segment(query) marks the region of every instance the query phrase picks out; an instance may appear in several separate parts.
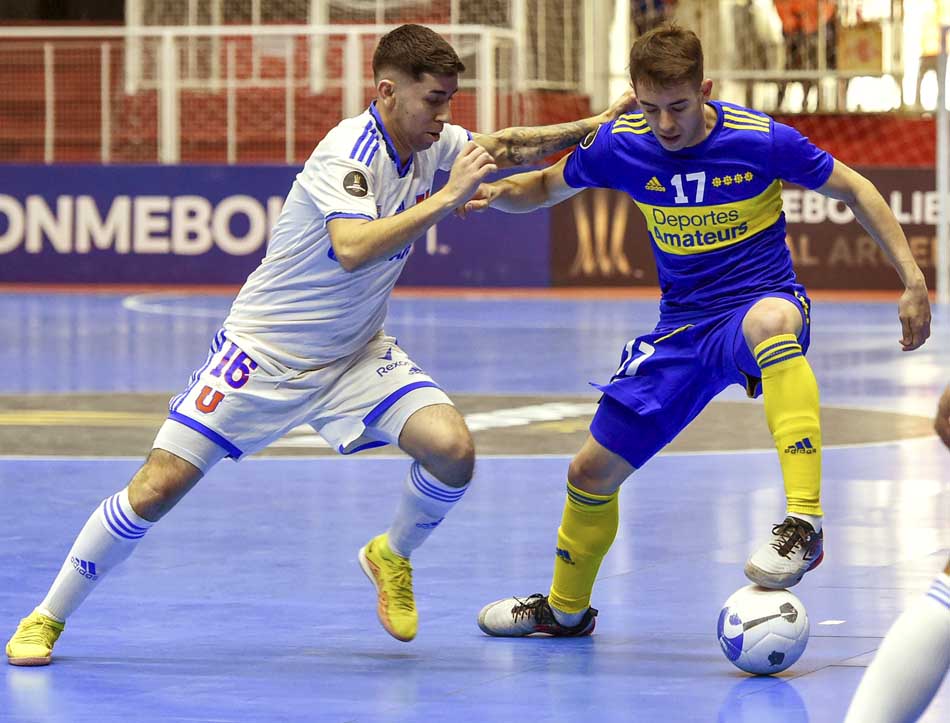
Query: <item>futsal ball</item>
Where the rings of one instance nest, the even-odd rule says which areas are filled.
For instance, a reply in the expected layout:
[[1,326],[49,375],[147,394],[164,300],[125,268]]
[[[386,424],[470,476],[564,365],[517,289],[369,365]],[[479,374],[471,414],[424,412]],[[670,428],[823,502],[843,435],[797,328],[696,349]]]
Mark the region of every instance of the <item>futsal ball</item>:
[[759,675],[778,673],[788,668],[801,657],[809,637],[809,626],[807,612],[799,599],[787,590],[776,590],[750,585],[736,591],[724,603],[718,619],[717,634],[720,645],[727,659],[743,671]]

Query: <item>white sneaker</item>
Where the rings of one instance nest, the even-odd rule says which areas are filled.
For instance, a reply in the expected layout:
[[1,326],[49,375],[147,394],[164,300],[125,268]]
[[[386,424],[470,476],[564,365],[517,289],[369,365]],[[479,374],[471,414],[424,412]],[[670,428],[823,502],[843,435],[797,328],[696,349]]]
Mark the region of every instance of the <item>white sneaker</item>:
[[772,528],[772,538],[748,558],[744,569],[745,575],[751,581],[760,586],[773,589],[782,589],[791,587],[800,582],[805,573],[817,567],[823,561],[823,533],[815,530],[807,521],[788,515],[784,521]]
[[561,625],[554,616],[546,596],[539,594],[534,594],[526,598],[511,597],[491,603],[482,608],[478,616],[478,625],[483,632],[491,636],[508,637],[520,637],[538,634],[561,637],[576,637],[589,635],[593,632],[598,611],[592,607],[587,610],[578,625],[571,627]]

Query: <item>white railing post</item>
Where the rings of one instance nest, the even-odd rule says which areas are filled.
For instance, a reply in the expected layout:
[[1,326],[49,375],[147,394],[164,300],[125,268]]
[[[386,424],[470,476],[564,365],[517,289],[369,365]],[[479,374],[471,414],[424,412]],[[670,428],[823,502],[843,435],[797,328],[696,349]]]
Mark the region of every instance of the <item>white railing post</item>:
[[565,82],[576,80],[574,65],[574,46],[575,34],[571,25],[573,1],[569,0],[564,0],[562,8],[563,15],[565,19],[564,36],[564,44],[562,56],[563,66],[563,78]]
[[100,163],[107,164],[111,159],[111,66],[110,45],[107,41],[100,45],[100,65],[101,69],[100,78]]
[[[449,7],[449,21],[450,25],[455,25],[459,24],[459,20],[461,9],[460,4],[460,0],[450,0]],[[458,50],[457,45],[459,39],[456,34],[451,34],[447,39],[452,46]]]
[[527,0],[511,0],[510,10],[511,16],[511,29],[515,32],[514,47],[514,73],[512,93],[513,97],[512,104],[516,111],[515,117],[509,120],[519,125],[527,125],[534,122],[534,116],[530,109],[525,97],[528,75],[528,38],[527,31],[528,23]]
[[477,111],[478,132],[483,134],[493,132],[495,128],[496,85],[495,72],[495,49],[494,34],[487,28],[479,39],[478,68],[479,79],[477,101]]
[[[328,44],[328,37],[323,34],[314,34],[309,37],[309,72],[310,92],[315,95],[322,94],[326,87],[326,56]],[[309,22],[311,26],[324,26],[329,24],[329,0],[310,0],[309,11]]]
[[[221,72],[221,62],[220,58],[221,48],[221,36],[216,35],[212,35],[210,39],[210,45],[211,51],[209,72],[211,77],[210,88],[213,92],[218,92],[220,88]],[[221,0],[212,0],[211,7],[211,22],[213,27],[221,27],[223,24],[223,18]]]
[[536,8],[535,22],[536,52],[536,79],[541,80],[548,78],[547,55],[547,2],[538,2]]
[[125,0],[125,28],[126,32],[124,53],[125,81],[125,94],[130,95],[136,94],[142,76],[142,36],[137,33],[143,26],[143,10],[141,0]]
[[[616,45],[614,31],[615,19],[620,20],[621,12],[618,2],[616,9],[612,0],[591,0],[583,5],[583,39],[581,87],[590,97],[593,110],[605,107],[611,101],[612,86],[616,81],[615,74],[617,70],[615,61]],[[622,40],[623,47],[620,51],[623,55],[629,47],[629,24],[624,26],[627,33]]]
[[343,87],[344,117],[352,117],[358,115],[363,109],[363,81],[362,60],[360,50],[360,30],[349,30],[346,36],[343,66],[344,70]]
[[[190,81],[197,77],[198,55],[197,49],[198,45],[198,38],[195,36],[189,36],[186,41],[187,53],[186,51],[187,63],[187,68],[183,70],[183,78]],[[191,27],[198,27],[198,9],[197,0],[188,0],[187,7],[187,15],[186,24]]]
[[[251,45],[251,79],[258,80],[260,76],[260,55],[256,35],[252,35],[250,39]],[[251,24],[259,28],[261,24],[261,0],[251,0]]]
[[295,153],[294,143],[295,139],[295,84],[294,61],[295,38],[291,36],[286,39],[285,71],[286,75],[285,100],[285,160],[287,164],[293,164]]
[[236,52],[235,44],[233,41],[226,44],[225,82],[226,86],[226,131],[227,163],[231,165],[235,164],[237,159],[236,138]]
[[[817,15],[817,70],[821,73],[821,77],[815,82],[816,94],[816,110],[821,111],[826,109],[826,105],[824,101],[825,79],[825,75],[827,71],[827,28],[824,20],[825,6],[825,0],[818,0]],[[883,40],[885,45],[887,40]],[[737,42],[740,42],[737,37]]]
[[936,117],[937,127],[937,157],[936,188],[939,200],[939,209],[937,235],[936,275],[936,287],[937,301],[942,304],[950,303],[950,125],[950,113],[948,113],[946,88],[947,76],[948,27],[940,27],[940,51],[937,70],[938,96]]
[[582,18],[583,46],[581,82],[592,98],[592,105],[598,106],[599,96],[596,89],[597,69],[595,50],[603,45],[603,41],[598,42],[598,38],[596,34],[597,18],[596,9],[599,5],[598,0],[593,0],[583,4]]
[[592,97],[595,112],[605,107],[616,97],[620,95],[630,84],[628,69],[628,63],[631,33],[630,12],[630,0],[617,0],[614,5],[615,11],[608,30],[608,49],[605,58],[608,69],[605,83],[596,86],[602,93],[598,100]]
[[158,120],[159,136],[158,140],[159,162],[165,164],[173,164],[179,162],[180,158],[179,138],[180,134],[178,100],[178,81],[179,75],[177,49],[175,37],[171,31],[165,31],[161,37],[158,74],[159,81],[158,106]]
[[44,161],[47,165],[54,161],[55,137],[55,106],[54,47],[52,43],[43,43],[44,53],[44,116],[45,120],[44,127]]

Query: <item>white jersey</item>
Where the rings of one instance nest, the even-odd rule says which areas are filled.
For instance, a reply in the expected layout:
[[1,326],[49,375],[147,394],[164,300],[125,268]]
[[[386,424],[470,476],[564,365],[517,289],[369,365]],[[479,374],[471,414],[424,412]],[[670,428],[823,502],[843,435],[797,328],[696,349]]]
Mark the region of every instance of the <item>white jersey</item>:
[[411,250],[411,243],[386,258],[379,258],[347,273],[335,258],[325,224],[333,218],[361,218],[370,220],[395,215],[430,196],[436,169],[449,170],[471,135],[461,127],[445,124],[439,140],[424,151],[413,154],[403,165],[374,105],[359,116],[342,121],[319,143],[293,184],[271,236],[265,257],[257,269],[250,275],[234,301],[224,326],[228,336],[253,359],[265,363],[268,358],[289,369],[307,370],[326,364],[358,351],[382,329],[391,292]]

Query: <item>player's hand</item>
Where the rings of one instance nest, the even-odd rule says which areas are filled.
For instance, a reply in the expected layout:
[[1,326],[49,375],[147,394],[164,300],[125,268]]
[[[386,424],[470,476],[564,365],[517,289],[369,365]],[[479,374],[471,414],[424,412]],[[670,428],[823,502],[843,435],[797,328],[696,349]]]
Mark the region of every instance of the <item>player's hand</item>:
[[443,190],[449,194],[454,206],[461,206],[475,194],[481,182],[488,174],[497,170],[497,166],[491,154],[483,147],[470,141],[456,159],[450,171],[450,176]]
[[601,123],[611,122],[623,114],[635,111],[639,107],[636,95],[632,88],[626,90],[622,95],[611,104],[609,108],[600,114]]
[[948,385],[939,400],[934,425],[934,429],[946,446],[950,449],[950,385]]
[[902,327],[902,337],[900,342],[904,351],[909,351],[919,348],[930,337],[931,315],[930,302],[926,286],[913,286],[905,290],[899,301],[899,316]]
[[475,192],[469,200],[463,205],[456,209],[456,215],[464,219],[468,214],[482,211],[488,208],[491,204],[501,193],[501,187],[497,184],[490,184],[482,183],[477,188]]

